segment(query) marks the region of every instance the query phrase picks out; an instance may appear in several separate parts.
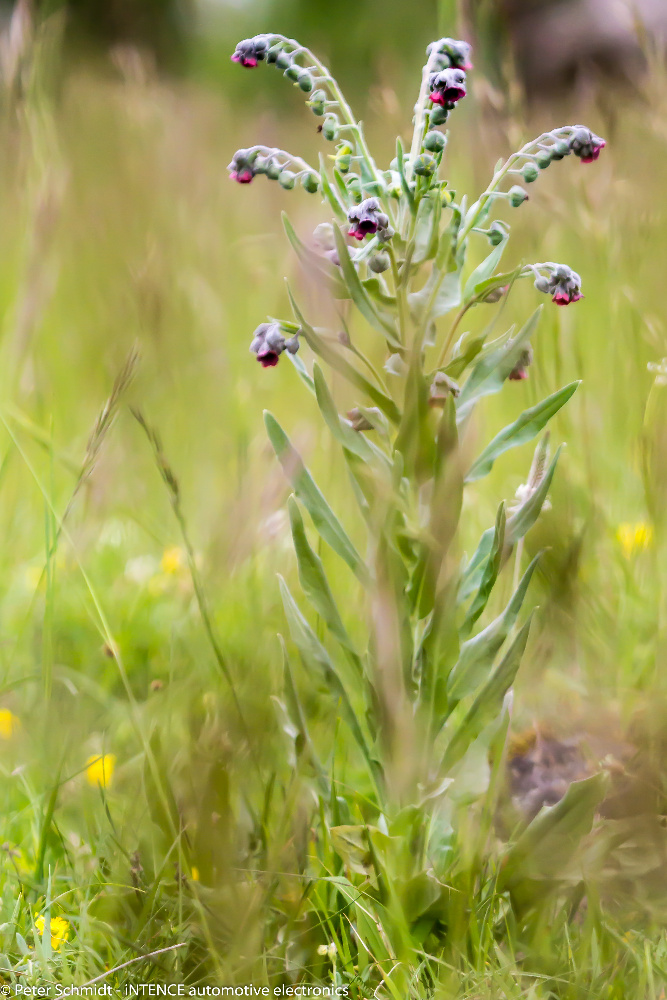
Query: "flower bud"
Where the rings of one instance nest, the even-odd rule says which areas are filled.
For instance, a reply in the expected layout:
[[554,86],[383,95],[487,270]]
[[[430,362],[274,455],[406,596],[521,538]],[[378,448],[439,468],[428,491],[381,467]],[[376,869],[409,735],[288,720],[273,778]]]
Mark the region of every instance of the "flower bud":
[[250,183],[257,172],[255,164],[256,158],[256,151],[254,156],[253,151],[246,149],[239,149],[234,155],[230,163],[227,168],[229,172],[230,179],[243,184]]
[[492,246],[497,246],[501,244],[508,234],[508,228],[505,223],[503,223],[495,219],[490,225],[487,234],[490,242]]
[[550,150],[540,150],[536,155],[536,163],[540,170],[546,170],[550,165],[552,160],[552,156]]
[[307,93],[312,92],[314,84],[312,76],[308,70],[302,69],[297,78],[298,84],[301,90]]
[[443,38],[428,45],[426,51],[429,58],[435,50],[442,56],[448,66],[465,70],[469,70],[473,68],[470,59],[471,45],[463,40],[457,40],[450,38]]
[[303,70],[295,63],[290,63],[284,71],[284,76],[293,81],[297,82]]
[[433,407],[442,407],[449,396],[458,397],[460,393],[460,386],[449,376],[445,373],[440,371],[435,374],[434,380],[429,388],[429,405]]
[[561,160],[571,152],[570,146],[568,142],[564,140],[558,140],[550,149],[552,160],[557,161]]
[[373,255],[368,262],[368,266],[371,271],[378,274],[386,271],[390,266],[390,260],[389,255],[385,252],[380,252],[380,253]]
[[236,62],[247,68],[254,68],[258,63],[266,57],[269,49],[268,40],[265,35],[257,35],[250,39],[245,39],[237,44],[235,51],[231,57],[232,61]]
[[534,283],[534,287],[539,291],[548,295],[549,291],[549,279],[545,276],[539,275],[536,279]]
[[313,91],[310,98],[307,103],[315,115],[319,116],[323,116],[325,112],[326,93],[321,88]]
[[508,376],[509,380],[524,380],[528,378],[528,369],[532,363],[533,359],[533,349],[529,346],[522,351],[516,364]]
[[322,125],[322,136],[329,141],[335,141],[338,134],[338,118],[334,115],[327,115]]
[[449,113],[447,109],[440,106],[435,106],[430,110],[429,122],[431,126],[439,126],[444,124],[448,121]]
[[523,178],[526,183],[531,183],[537,180],[539,175],[539,171],[535,164],[531,162],[525,164],[522,171]]
[[350,173],[345,178],[346,187],[358,204],[362,201],[362,195],[361,182],[359,176],[355,173]]
[[431,130],[425,135],[423,143],[423,148],[434,153],[443,151],[446,145],[446,137],[440,132],[436,130]]
[[282,50],[277,53],[275,61],[276,66],[280,69],[285,70],[292,64],[292,59],[291,55]]
[[351,159],[352,151],[350,146],[346,143],[342,143],[337,147],[337,151],[334,160],[335,165],[339,172],[345,174],[349,172],[351,164]]
[[267,63],[272,64],[276,64],[279,53],[282,51],[282,43],[278,42],[271,46],[268,51],[266,57]]
[[293,189],[295,185],[295,174],[291,170],[283,169],[280,173],[278,179],[279,184],[285,189],[288,190]]
[[526,191],[520,185],[515,185],[510,188],[509,195],[510,205],[515,208],[520,207],[529,197]]
[[421,153],[416,159],[414,165],[414,171],[417,176],[430,177],[434,174],[437,165],[434,157],[429,153]]
[[282,169],[280,165],[275,160],[271,160],[267,162],[266,175],[271,180],[277,180],[279,177]]
[[316,174],[310,172],[303,175],[301,181],[303,188],[310,193],[316,193],[319,189],[319,182]]

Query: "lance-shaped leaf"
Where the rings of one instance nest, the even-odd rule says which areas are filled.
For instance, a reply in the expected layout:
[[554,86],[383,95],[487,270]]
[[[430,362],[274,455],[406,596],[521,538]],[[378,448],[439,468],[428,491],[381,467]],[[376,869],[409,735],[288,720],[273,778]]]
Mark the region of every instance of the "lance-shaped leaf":
[[345,206],[346,202],[340,199],[336,191],[332,186],[326,171],[326,164],[323,156],[321,153],[319,157],[320,173],[322,191],[332,208],[337,217],[344,221],[346,220],[347,214]]
[[373,328],[381,332],[390,344],[398,349],[402,346],[393,321],[378,312],[362,284],[356,269],[351,259],[348,246],[338,226],[334,225],[333,230],[342,273],[351,297],[360,312]]
[[471,362],[475,359],[482,349],[486,338],[486,333],[471,339],[464,344],[460,353],[456,354],[446,366],[442,370],[452,378],[457,379],[465,370]]
[[370,770],[376,781],[381,781],[381,770],[378,763],[372,756],[361,726],[344,685],[335,668],[328,653],[317,637],[297,606],[283,578],[279,576],[279,583],[285,612],[292,638],[307,666],[315,666],[320,670],[330,691],[339,701],[341,713]]
[[300,511],[294,497],[289,497],[288,502],[288,510],[298,568],[300,582],[305,594],[334,637],[350,654],[358,673],[363,674],[363,667],[360,659],[342,621],[327,579],[321,559],[313,550],[308,541]]
[[428,388],[423,374],[419,355],[413,354],[411,358],[405,384],[403,415],[394,447],[403,455],[406,468],[410,474],[423,481],[433,475],[436,448],[428,419],[429,411]]
[[500,712],[505,695],[514,682],[528,639],[533,612],[517,634],[497,667],[482,687],[461,723],[452,734],[445,751],[441,773],[445,774],[464,754],[470,744]]
[[333,296],[339,299],[346,299],[350,297],[346,284],[341,278],[339,269],[326,258],[316,253],[301,241],[293,227],[286,213],[282,212],[283,225],[288,239],[300,260],[307,269],[315,270],[322,279]]
[[500,504],[498,512],[490,552],[483,569],[477,593],[468,610],[460,630],[461,639],[470,634],[473,626],[482,613],[487,604],[501,566],[504,546],[506,519],[504,502]]
[[547,498],[548,491],[551,484],[562,447],[561,445],[557,450],[548,468],[536,488],[528,497],[511,515],[507,520],[506,531],[506,544],[512,545],[522,538],[535,523]]
[[479,586],[484,572],[484,568],[492,548],[495,535],[495,528],[489,528],[482,535],[475,552],[462,573],[457,594],[457,604],[463,604]]
[[412,258],[413,263],[417,264],[433,258],[437,251],[439,240],[439,228],[441,213],[441,194],[439,189],[434,189],[421,199],[417,212],[414,252]]
[[531,562],[506,608],[490,625],[462,645],[459,657],[448,678],[447,689],[451,701],[456,702],[473,693],[489,674],[496,655],[505,641],[518,617],[527,589],[541,554],[540,552]]
[[502,257],[509,235],[509,233],[503,235],[502,241],[492,249],[488,256],[478,265],[469,277],[465,285],[463,293],[463,298],[464,302],[472,301],[477,295],[479,286],[492,276]]
[[312,742],[292,672],[286,647],[282,636],[279,636],[283,655],[285,700],[289,719],[296,730],[298,735],[298,745],[297,749],[307,755],[316,773],[319,786],[323,795],[327,797],[331,794],[331,790],[327,775],[322,765]]
[[457,408],[457,419],[459,424],[469,415],[477,401],[485,396],[498,392],[519,360],[537,325],[541,311],[541,306],[533,314],[525,325],[513,339],[508,338],[499,346],[485,351],[466,381],[456,402]]
[[571,397],[581,382],[576,381],[564,387],[534,406],[526,410],[512,423],[499,432],[473,464],[465,477],[465,481],[469,483],[484,477],[490,472],[496,459],[507,450],[522,445],[537,435],[549,421]]
[[574,856],[583,837],[590,832],[597,809],[607,793],[609,782],[608,774],[599,773],[585,779],[572,782],[563,798],[554,805],[543,807],[506,854],[499,874],[498,887],[500,891],[509,889],[522,908],[527,908],[544,896],[548,883],[561,877]]
[[291,483],[297,496],[307,509],[317,530],[322,537],[346,563],[363,583],[367,582],[367,570],[359,554],[313,479],[298,453],[281,427],[270,412],[264,411],[265,424],[270,441],[287,477]]
[[411,310],[415,316],[419,316],[426,323],[449,312],[461,304],[461,271],[460,267],[444,273],[434,265],[427,281],[423,288],[407,296]]
[[315,395],[315,388],[313,380],[307,370],[302,358],[286,350],[285,354],[297,371],[301,379],[310,391]]
[[335,370],[345,377],[347,381],[367,394],[370,400],[395,424],[399,424],[401,416],[400,411],[393,400],[385,393],[371,382],[342,356],[339,351],[330,346],[305,319],[298,306],[287,283],[287,290],[291,305],[303,335],[310,348]]
[[370,441],[361,433],[353,429],[348,422],[342,419],[338,413],[319,365],[314,364],[313,377],[316,396],[320,410],[333,436],[345,449],[365,462],[372,463],[378,461],[385,469],[389,469],[389,459],[374,443]]

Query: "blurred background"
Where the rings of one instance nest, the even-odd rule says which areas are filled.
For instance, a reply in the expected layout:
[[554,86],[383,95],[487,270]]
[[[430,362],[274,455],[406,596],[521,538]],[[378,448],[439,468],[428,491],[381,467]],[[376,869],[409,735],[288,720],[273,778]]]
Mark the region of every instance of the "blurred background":
[[[265,440],[261,409],[275,411],[354,534],[351,496],[338,458],[291,366],[262,371],[247,352],[253,329],[268,316],[289,316],[282,274],[289,274],[316,319],[318,291],[307,287],[287,249],[279,217],[284,208],[304,238],[329,214],[316,198],[258,180],[246,189],[228,183],[226,165],[237,148],[256,141],[279,145],[312,159],[325,145],[298,91],[263,66],[250,73],[229,62],[236,40],[268,28],[299,37],[328,62],[367,128],[378,161],[389,163],[397,134],[407,135],[428,41],[447,33],[473,42],[472,96],[451,120],[448,167],[453,188],[473,194],[484,187],[496,161],[533,135],[560,124],[585,121],[609,142],[595,171],[566,160],[543,175],[520,212],[506,212],[516,234],[505,262],[561,259],[582,274],[586,298],[569,310],[544,309],[530,378],[488,403],[475,428],[480,443],[528,406],[576,377],[583,386],[553,425],[553,443],[567,442],[548,511],[526,541],[530,549],[549,548],[533,597],[541,610],[516,691],[515,723],[518,729],[536,720],[564,734],[586,732],[606,753],[632,739],[658,739],[665,721],[667,609],[664,533],[667,388],[665,311],[667,87],[664,65],[667,7],[661,0],[428,0],[417,5],[398,0],[107,0],[2,4],[0,127],[0,658],[3,707],[10,720],[2,767],[10,790],[2,837],[32,856],[46,850],[38,822],[26,840],[26,815],[59,786],[58,825],[74,885],[90,868],[90,850],[125,871],[132,837],[154,865],[145,797],[136,794],[148,733],[160,731],[154,748],[187,811],[200,809],[207,763],[218,759],[243,772],[242,735],[202,626],[179,528],[145,435],[126,407],[119,412],[59,532],[58,523],[72,496],[95,422],[130,351],[137,344],[141,360],[127,398],[157,430],[180,489],[185,520],[223,652],[249,710],[259,761],[269,764],[281,737],[272,698],[281,698],[280,611],[275,572],[296,576],[283,507],[288,490]],[[505,457],[469,503],[469,549],[526,476],[531,453],[519,448]],[[103,752],[114,753],[113,831],[83,775],[87,758]],[[526,318],[539,302],[528,282],[503,306],[499,332]],[[57,833],[47,824],[49,850],[59,851]],[[483,306],[473,313],[472,326],[489,322]]]

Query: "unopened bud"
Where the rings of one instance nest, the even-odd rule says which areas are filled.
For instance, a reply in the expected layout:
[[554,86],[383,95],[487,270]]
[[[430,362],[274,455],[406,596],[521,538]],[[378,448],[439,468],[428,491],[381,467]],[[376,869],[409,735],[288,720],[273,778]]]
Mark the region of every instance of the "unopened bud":
[[267,63],[272,64],[276,64],[278,56],[282,51],[282,43],[277,43],[270,47],[267,54]]
[[430,111],[429,120],[430,125],[435,126],[439,126],[445,124],[449,116],[449,111],[441,106],[436,106]]
[[339,122],[335,115],[327,115],[322,125],[322,134],[325,139],[329,141],[333,141],[337,138]]
[[303,70],[297,65],[292,63],[285,69],[284,73],[285,77],[292,80],[296,82],[299,78]]
[[287,170],[282,170],[278,178],[280,185],[287,190],[293,189],[295,185],[295,176],[294,172]]
[[561,160],[572,152],[569,143],[564,140],[558,140],[551,148],[551,159],[557,161]]
[[269,179],[273,180],[277,180],[279,178],[281,171],[281,166],[274,160],[272,160],[267,163],[266,171],[266,175]]
[[424,149],[434,152],[441,152],[446,147],[446,138],[443,133],[436,130],[431,130],[426,135],[423,143]]
[[523,179],[527,183],[531,183],[537,180],[539,174],[539,170],[534,163],[530,162],[531,163],[526,163],[522,170]]
[[303,174],[301,181],[303,188],[310,193],[316,193],[319,189],[319,182],[316,174],[312,173]]
[[382,252],[371,257],[368,264],[369,269],[375,273],[384,273],[390,266],[390,259],[388,253]]
[[550,283],[548,278],[544,276],[540,275],[536,279],[534,283],[534,287],[539,291],[546,294],[549,293]]
[[456,397],[460,394],[460,386],[444,372],[437,372],[431,385],[429,391],[429,406],[443,406],[450,395]]
[[280,50],[276,55],[275,63],[277,67],[284,70],[288,68],[292,63],[292,59],[290,55],[284,51]]
[[509,199],[512,207],[517,208],[521,206],[529,197],[526,191],[520,185],[513,185],[509,192]]
[[429,153],[421,153],[416,159],[414,165],[414,171],[416,175],[426,177],[431,177],[434,173],[436,169],[436,162],[434,157]]
[[319,116],[323,116],[325,111],[326,94],[324,90],[318,89],[313,91],[309,100],[307,103],[315,115]]
[[495,219],[490,225],[487,234],[491,245],[495,247],[501,244],[508,234],[508,227],[503,223]]
[[552,156],[550,150],[540,150],[536,155],[536,163],[540,170],[544,170],[548,168],[552,161]]
[[309,93],[313,90],[314,85],[312,76],[308,70],[304,69],[299,74],[297,80],[299,86],[302,91]]

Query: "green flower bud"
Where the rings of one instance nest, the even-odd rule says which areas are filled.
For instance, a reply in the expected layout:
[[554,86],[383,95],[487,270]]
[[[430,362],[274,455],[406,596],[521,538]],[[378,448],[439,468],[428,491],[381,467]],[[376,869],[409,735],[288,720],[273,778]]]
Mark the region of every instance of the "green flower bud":
[[416,158],[414,166],[414,171],[417,176],[430,177],[434,174],[437,165],[434,157],[429,153],[422,153]]
[[303,70],[296,64],[291,64],[285,69],[284,74],[287,78],[297,82]]
[[292,63],[292,59],[290,55],[284,51],[280,50],[276,55],[275,63],[277,67],[284,70],[288,68]]
[[295,173],[289,170],[282,170],[278,178],[280,185],[287,190],[293,189],[295,185]]
[[349,172],[351,164],[351,148],[347,143],[343,143],[338,147],[335,159],[335,166],[341,173],[345,174]]
[[490,224],[487,234],[490,242],[493,247],[500,245],[508,234],[508,229],[505,224],[498,221],[495,221]]
[[314,173],[307,173],[302,176],[301,181],[302,185],[307,192],[312,193],[316,193],[319,189],[319,183],[317,177]]
[[278,56],[282,51],[282,43],[277,43],[272,46],[268,50],[266,59],[268,64],[273,64],[277,62]]
[[312,76],[308,70],[303,69],[299,74],[297,80],[299,86],[301,90],[307,93],[312,92],[314,84]]
[[266,174],[269,180],[278,180],[281,173],[282,168],[279,163],[274,160],[268,162],[266,170]]
[[338,121],[335,115],[331,115],[326,117],[322,125],[322,136],[329,141],[335,141],[338,134]]
[[307,103],[313,112],[318,116],[324,115],[326,106],[325,104],[326,98],[326,94],[323,89],[318,89],[313,91],[309,100]]
[[439,106],[433,108],[430,113],[429,124],[432,126],[436,126],[443,125],[448,120],[449,112],[445,109]]
[[362,199],[361,181],[357,174],[352,173],[345,177],[345,183],[347,188],[355,199],[358,204]]
[[424,149],[434,152],[441,152],[446,147],[446,138],[441,132],[434,130],[427,132],[423,144]]
[[536,160],[538,167],[542,170],[548,168],[551,163],[552,157],[550,151],[546,150],[541,150],[536,156]]
[[375,273],[381,273],[387,270],[390,266],[390,259],[388,254],[384,252],[380,252],[371,257],[368,263],[369,269]]
[[569,144],[566,140],[559,140],[552,146],[550,151],[552,160],[558,161],[561,160],[571,152]]
[[531,162],[525,164],[522,170],[523,178],[525,182],[530,183],[536,181],[539,175],[539,171],[535,164]]
[[511,206],[515,208],[520,207],[524,201],[528,200],[528,193],[523,188],[518,185],[514,185],[509,192],[509,198]]

